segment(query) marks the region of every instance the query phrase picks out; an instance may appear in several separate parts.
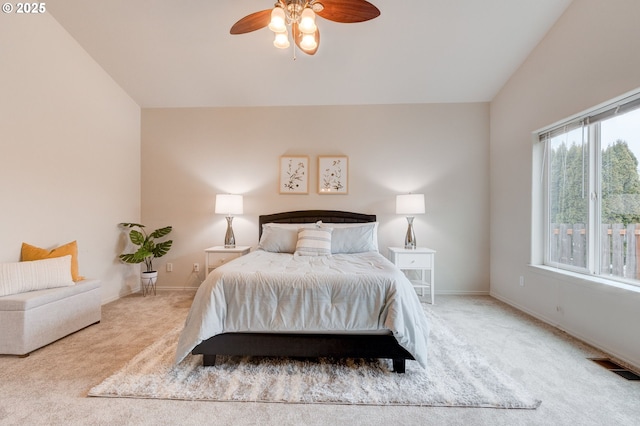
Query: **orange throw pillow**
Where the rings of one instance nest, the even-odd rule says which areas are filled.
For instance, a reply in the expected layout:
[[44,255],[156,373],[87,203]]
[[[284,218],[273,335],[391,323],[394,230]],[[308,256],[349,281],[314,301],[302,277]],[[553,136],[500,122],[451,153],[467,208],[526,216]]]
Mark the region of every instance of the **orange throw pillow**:
[[66,255],[71,255],[71,273],[73,281],[76,282],[84,279],[85,278],[79,275],[77,253],[77,242],[74,241],[52,250],[43,249],[26,243],[22,243],[21,256],[21,261],[31,261],[47,259],[65,256]]

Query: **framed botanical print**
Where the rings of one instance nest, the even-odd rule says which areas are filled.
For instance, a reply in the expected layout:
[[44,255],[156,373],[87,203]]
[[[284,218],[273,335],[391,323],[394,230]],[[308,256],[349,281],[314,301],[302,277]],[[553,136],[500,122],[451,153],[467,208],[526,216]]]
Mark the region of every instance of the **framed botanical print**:
[[318,156],[318,194],[348,194],[348,156]]
[[282,156],[280,159],[280,164],[279,193],[284,194],[308,194],[308,180],[309,158],[308,156]]

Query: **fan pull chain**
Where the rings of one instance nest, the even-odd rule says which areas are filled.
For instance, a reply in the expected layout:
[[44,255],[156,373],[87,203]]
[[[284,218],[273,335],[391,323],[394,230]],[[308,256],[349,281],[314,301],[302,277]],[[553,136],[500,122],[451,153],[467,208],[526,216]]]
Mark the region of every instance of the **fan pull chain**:
[[297,60],[296,53],[296,44],[294,39],[293,48],[293,60],[295,61]]

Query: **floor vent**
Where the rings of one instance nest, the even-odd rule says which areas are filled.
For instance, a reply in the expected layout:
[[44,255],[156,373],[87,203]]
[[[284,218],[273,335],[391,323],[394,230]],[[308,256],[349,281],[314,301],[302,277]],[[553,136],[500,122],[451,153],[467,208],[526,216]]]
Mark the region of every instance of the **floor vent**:
[[640,376],[624,367],[607,358],[588,358],[599,365],[611,371],[628,380],[640,380]]

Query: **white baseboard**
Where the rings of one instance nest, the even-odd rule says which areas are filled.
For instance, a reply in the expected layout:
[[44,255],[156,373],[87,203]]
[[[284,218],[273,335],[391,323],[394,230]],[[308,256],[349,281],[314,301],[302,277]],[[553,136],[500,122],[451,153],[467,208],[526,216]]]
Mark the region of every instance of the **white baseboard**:
[[[101,303],[103,305],[113,302],[119,299],[136,293],[141,292],[141,287],[139,286],[136,288],[134,288],[127,292],[102,300]],[[157,286],[155,291],[191,291],[195,293],[199,287],[187,287],[161,286],[163,287]]]
[[589,337],[565,328],[556,322],[513,301],[507,298],[492,292],[490,292],[490,296],[495,298],[531,316],[551,326],[556,328],[581,341],[590,345],[599,350],[608,354],[616,360],[628,365],[632,369],[636,371],[640,371],[640,361],[630,359],[626,356],[612,349]]
[[440,295],[445,296],[449,295],[460,296],[488,296],[491,294],[487,291],[436,291],[435,295],[437,296]]
[[121,298],[135,293],[141,291],[141,287],[137,287],[125,293],[119,294],[115,296],[105,299],[101,301],[101,305],[105,305],[105,304],[113,302],[120,299]]

